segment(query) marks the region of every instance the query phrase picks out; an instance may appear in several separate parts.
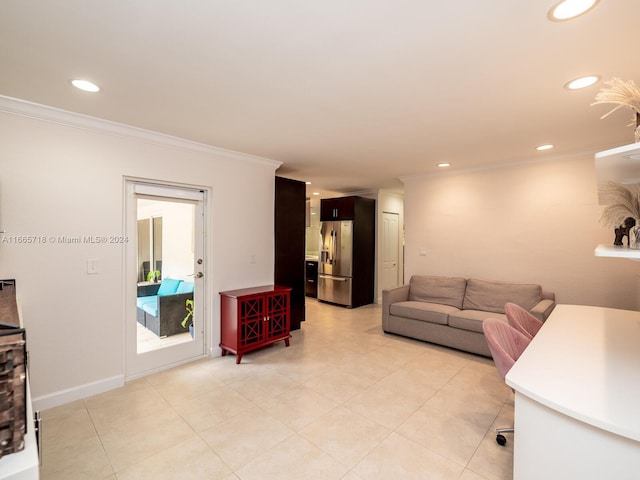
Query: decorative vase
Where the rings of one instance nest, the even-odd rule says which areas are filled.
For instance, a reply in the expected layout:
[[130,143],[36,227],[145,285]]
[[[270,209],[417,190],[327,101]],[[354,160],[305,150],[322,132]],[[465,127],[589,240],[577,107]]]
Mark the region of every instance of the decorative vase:
[[640,220],[636,220],[636,225],[630,228],[628,233],[629,243],[629,249],[640,249]]

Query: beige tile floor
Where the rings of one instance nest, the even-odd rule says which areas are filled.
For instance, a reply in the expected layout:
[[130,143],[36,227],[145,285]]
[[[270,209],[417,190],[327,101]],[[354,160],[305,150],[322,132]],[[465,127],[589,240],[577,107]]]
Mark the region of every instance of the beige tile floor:
[[444,479],[475,480],[512,479],[513,454],[511,437],[506,447],[497,446],[493,428],[513,424],[513,394],[498,375],[492,360],[381,332],[379,304],[350,310],[307,299],[307,319],[300,330],[294,331],[290,348],[281,343],[246,355],[238,366],[233,355],[203,360],[128,383],[125,387],[43,412],[43,458],[41,479],[106,479],[311,480]]

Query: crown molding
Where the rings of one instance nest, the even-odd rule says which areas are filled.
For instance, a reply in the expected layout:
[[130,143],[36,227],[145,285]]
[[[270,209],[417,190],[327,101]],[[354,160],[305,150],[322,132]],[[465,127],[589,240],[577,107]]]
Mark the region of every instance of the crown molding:
[[282,162],[271,159],[213,146],[153,131],[64,110],[19,99],[0,95],[0,112],[12,114],[75,128],[87,130],[99,133],[166,147],[181,149],[208,154],[221,158],[236,161],[245,161],[270,166],[275,170],[282,165]]

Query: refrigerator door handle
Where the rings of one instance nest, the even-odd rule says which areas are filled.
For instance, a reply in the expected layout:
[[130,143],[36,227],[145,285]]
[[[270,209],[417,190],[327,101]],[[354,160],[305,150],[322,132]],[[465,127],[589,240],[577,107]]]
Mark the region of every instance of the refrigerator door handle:
[[346,282],[350,279],[343,277],[336,277],[328,275],[319,275],[319,278],[326,279],[343,282]]
[[332,229],[330,233],[330,237],[329,256],[329,264],[333,265],[334,264],[335,256],[335,231]]
[[332,257],[334,261],[333,263],[335,264],[335,260],[337,256],[337,245],[338,241],[337,236],[337,231],[333,230],[335,231],[332,231],[333,235],[332,248]]

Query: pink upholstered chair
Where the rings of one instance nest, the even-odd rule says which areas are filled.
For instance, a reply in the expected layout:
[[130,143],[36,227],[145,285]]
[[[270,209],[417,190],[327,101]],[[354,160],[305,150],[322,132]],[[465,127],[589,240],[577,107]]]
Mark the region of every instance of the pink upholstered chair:
[[513,303],[505,303],[505,312],[510,325],[524,335],[531,339],[536,335],[543,325],[541,321],[526,310],[518,305]]
[[[503,379],[532,340],[505,322],[494,318],[489,318],[483,321],[483,331],[496,366],[497,370]],[[513,428],[498,428],[496,431],[496,439],[497,443],[503,446],[507,443],[503,433],[514,432]]]

